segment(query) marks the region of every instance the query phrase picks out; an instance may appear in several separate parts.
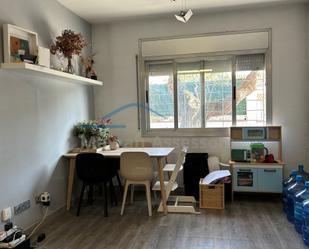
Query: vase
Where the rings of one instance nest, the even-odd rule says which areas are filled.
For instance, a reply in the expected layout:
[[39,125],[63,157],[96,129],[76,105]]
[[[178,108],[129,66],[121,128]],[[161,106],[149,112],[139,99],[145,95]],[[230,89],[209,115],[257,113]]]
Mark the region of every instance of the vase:
[[67,57],[68,63],[67,67],[66,72],[72,74],[74,73],[74,69],[72,63],[72,57]]
[[81,143],[81,149],[93,149],[97,148],[97,140],[95,136],[87,137],[85,135],[81,135],[79,136]]
[[80,141],[81,146],[80,146],[83,150],[83,148],[87,148],[88,146],[88,142],[85,136],[86,135],[81,134],[83,135],[79,135]]
[[88,141],[88,147],[86,148],[90,149],[94,149],[97,148],[96,143],[96,137],[95,136],[91,136]]

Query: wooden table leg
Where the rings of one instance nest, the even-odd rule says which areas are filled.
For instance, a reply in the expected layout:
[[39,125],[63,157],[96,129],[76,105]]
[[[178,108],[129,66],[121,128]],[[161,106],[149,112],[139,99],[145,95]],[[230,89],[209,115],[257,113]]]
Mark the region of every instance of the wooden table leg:
[[77,161],[73,158],[69,159],[68,177],[67,186],[67,195],[66,206],[66,210],[69,211],[71,207],[72,194],[73,188],[74,179],[75,169],[75,161]]
[[162,201],[164,214],[167,214],[167,204],[166,191],[164,183],[164,176],[163,169],[162,158],[157,158],[158,167],[158,171],[160,183],[161,193],[161,199]]

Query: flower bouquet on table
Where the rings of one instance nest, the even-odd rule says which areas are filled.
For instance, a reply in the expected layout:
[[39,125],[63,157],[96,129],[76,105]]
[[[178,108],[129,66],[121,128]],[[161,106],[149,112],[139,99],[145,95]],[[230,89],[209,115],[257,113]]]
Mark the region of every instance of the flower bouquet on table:
[[110,131],[107,125],[111,123],[111,120],[99,119],[101,120],[92,120],[88,121],[80,122],[73,127],[73,134],[74,136],[79,138],[80,140],[80,147],[78,148],[73,149],[73,152],[87,152],[85,151],[93,152],[97,152],[101,151],[104,146],[108,143],[108,139],[110,136]]

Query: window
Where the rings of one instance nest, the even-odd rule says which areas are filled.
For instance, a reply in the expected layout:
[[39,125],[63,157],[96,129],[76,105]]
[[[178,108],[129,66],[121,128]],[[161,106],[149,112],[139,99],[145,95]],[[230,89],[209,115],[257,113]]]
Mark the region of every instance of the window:
[[236,65],[236,124],[241,126],[260,125],[265,125],[266,121],[266,76],[264,63],[265,59],[263,54],[258,55],[247,55],[237,56]]
[[173,64],[170,63],[166,64],[149,64],[148,83],[149,93],[148,97],[149,113],[150,125],[150,129],[170,128],[174,128],[174,92],[173,69]]
[[199,129],[209,129],[226,128],[233,125],[242,126],[254,126],[266,124],[266,79],[265,54],[262,53],[258,54],[226,55],[217,56],[189,58],[183,59],[179,58],[168,61],[145,61],[145,68],[146,96],[145,101],[146,108],[146,131],[161,130],[193,131]]

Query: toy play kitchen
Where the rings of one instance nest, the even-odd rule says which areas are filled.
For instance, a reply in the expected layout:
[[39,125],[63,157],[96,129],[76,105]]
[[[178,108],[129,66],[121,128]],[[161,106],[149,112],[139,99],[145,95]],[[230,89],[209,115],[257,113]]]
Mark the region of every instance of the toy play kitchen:
[[264,127],[231,127],[230,133],[231,139],[231,157],[230,166],[231,164],[233,193],[238,192],[250,192],[273,193],[282,193],[282,184],[284,163],[282,161],[282,131],[280,126],[266,126]]

